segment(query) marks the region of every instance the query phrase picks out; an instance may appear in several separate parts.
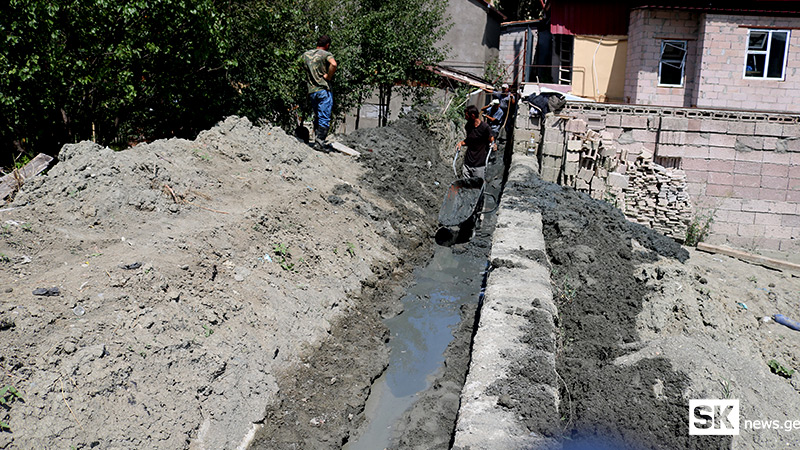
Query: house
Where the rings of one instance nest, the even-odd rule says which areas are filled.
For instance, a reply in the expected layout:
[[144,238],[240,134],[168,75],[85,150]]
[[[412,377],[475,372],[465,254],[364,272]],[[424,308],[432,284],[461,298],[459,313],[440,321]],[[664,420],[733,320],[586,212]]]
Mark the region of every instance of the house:
[[800,111],[800,0],[711,3],[699,5],[682,2],[589,2],[582,0],[552,0],[549,5],[549,27],[538,35],[537,51],[544,50],[546,54],[536,56],[537,81],[571,86],[571,93],[596,101],[658,106],[689,107],[794,113]]

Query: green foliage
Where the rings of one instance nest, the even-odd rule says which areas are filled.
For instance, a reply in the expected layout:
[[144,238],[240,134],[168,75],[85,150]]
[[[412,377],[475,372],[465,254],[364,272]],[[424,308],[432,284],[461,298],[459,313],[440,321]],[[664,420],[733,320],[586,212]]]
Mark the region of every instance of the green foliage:
[[688,246],[695,246],[706,238],[710,231],[711,225],[713,222],[714,211],[713,211],[702,214],[695,215],[687,228],[684,244]]
[[355,257],[355,245],[349,242],[346,243],[347,248],[347,252],[351,257]]
[[795,370],[787,368],[774,359],[768,361],[768,365],[770,368],[771,372],[785,378],[791,378]]
[[283,270],[291,272],[295,271],[295,264],[291,260],[291,254],[288,247],[282,243],[274,244],[274,250],[275,254],[279,257],[279,260],[277,261]]
[[4,385],[0,390],[0,407],[2,405],[4,414],[0,423],[0,431],[11,431],[10,427],[7,421],[8,419],[8,412],[15,401],[20,400],[24,400],[16,388],[11,385]]
[[[308,115],[307,94],[300,54],[315,46],[318,35],[327,34],[334,39],[331,49],[340,65],[333,82],[335,116],[361,103],[373,88],[380,88],[388,101],[395,86],[403,84],[403,93],[422,98],[431,75],[424,68],[443,59],[445,50],[435,45],[447,28],[443,2],[432,0],[297,0],[290,2],[267,2],[256,0],[132,0],[123,3],[106,0],[67,0],[56,2],[41,0],[11,0],[0,17],[3,50],[0,55],[0,155],[32,155],[40,151],[55,155],[62,144],[87,139],[120,149],[131,143],[171,136],[190,137],[228,115],[236,114],[294,127],[294,118],[288,109],[299,104]],[[15,161],[10,158],[0,163],[11,168]]]
[[474,89],[469,86],[463,85],[459,85],[454,91],[451,98],[445,106],[446,109],[444,113],[446,118],[456,124],[459,128],[463,126],[465,122],[464,113],[464,109],[468,99],[469,93]]

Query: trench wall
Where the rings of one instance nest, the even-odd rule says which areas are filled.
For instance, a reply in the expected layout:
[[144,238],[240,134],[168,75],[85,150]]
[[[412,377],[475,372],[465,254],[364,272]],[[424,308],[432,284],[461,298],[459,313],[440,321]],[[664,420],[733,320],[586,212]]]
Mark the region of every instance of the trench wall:
[[[650,158],[654,168],[685,179],[685,190],[691,202],[692,222],[702,225],[705,217],[713,217],[707,242],[731,246],[749,251],[766,251],[792,255],[800,252],[800,116],[778,114],[571,102],[541,133],[540,119],[528,117],[527,106],[520,108],[515,133],[518,149],[538,155],[543,179],[564,184],[570,181],[564,172],[569,171],[568,145],[571,140],[583,139],[588,131],[595,132],[614,146],[614,157],[623,164],[607,173],[628,176],[639,160]],[[635,187],[627,183],[623,189],[627,195],[642,195],[642,189],[658,192],[662,181],[652,177],[648,185]],[[664,207],[656,201],[653,205],[642,204],[637,214],[644,208]],[[597,185],[607,190],[611,181],[603,178],[604,186]],[[664,214],[675,214],[671,205]],[[663,226],[667,221],[656,220]],[[623,211],[630,218],[630,211]]]
[[[505,397],[498,383],[508,383],[512,386],[520,386],[514,375],[514,365],[531,352],[535,352],[534,358],[541,363],[540,371],[545,374],[541,379],[556,380],[555,363],[556,321],[558,314],[552,296],[541,215],[531,211],[518,210],[508,206],[508,200],[523,194],[514,190],[514,182],[537,176],[538,167],[534,157],[514,157],[509,176],[497,214],[497,224],[493,237],[490,258],[492,269],[488,277],[477,330],[473,340],[470,367],[461,395],[453,446],[454,450],[527,449],[556,448],[553,441],[529,430],[519,419],[512,407],[513,400]],[[543,382],[526,383],[523,391],[516,394],[534,396],[539,406],[538,429],[549,429],[559,422],[559,397],[556,382]],[[538,327],[541,342],[525,342],[525,334],[530,326]]]

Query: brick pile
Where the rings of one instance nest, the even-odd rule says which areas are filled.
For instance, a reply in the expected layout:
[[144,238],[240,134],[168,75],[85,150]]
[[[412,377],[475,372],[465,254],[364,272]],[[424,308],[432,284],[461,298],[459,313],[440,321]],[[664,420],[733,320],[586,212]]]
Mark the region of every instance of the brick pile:
[[[563,126],[566,138],[565,144],[545,143],[547,150],[543,159],[542,174],[548,174],[548,181],[553,181],[586,193],[593,198],[605,200],[617,207],[632,221],[646,226],[676,239],[683,239],[692,216],[692,204],[687,189],[686,173],[682,170],[666,168],[654,162],[652,153],[645,149],[629,163],[628,149],[620,149],[610,132],[592,130],[583,119],[570,119]],[[561,148],[561,158],[555,151],[557,146]],[[546,128],[544,136],[549,136]],[[553,176],[559,172],[559,177]]]

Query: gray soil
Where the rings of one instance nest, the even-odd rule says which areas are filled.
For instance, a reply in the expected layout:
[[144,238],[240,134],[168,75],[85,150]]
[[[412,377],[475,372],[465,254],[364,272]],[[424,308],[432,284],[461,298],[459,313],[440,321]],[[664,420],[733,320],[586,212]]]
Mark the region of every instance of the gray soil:
[[[0,385],[17,387],[21,395],[1,418],[12,431],[0,433],[0,448],[233,448],[246,445],[260,428],[253,447],[337,448],[363,418],[362,403],[371,382],[382,371],[386,361],[382,315],[391,314],[409,270],[430,255],[436,215],[446,185],[451,179],[448,156],[440,153],[452,140],[450,127],[426,128],[412,115],[385,129],[355,135],[351,144],[364,154],[360,159],[317,152],[273,126],[254,126],[245,118],[230,118],[191,141],[175,139],[159,141],[116,152],[86,142],[64,147],[54,168],[26,184],[1,213],[0,334],[3,344]],[[34,296],[35,289],[58,287],[58,296]]]
[[[566,448],[630,448],[634,449],[723,448],[772,448],[800,443],[797,431],[778,433],[743,430],[732,442],[729,436],[688,436],[688,400],[694,398],[739,398],[742,405],[742,419],[794,420],[798,397],[796,375],[790,380],[771,373],[767,361],[774,358],[788,367],[798,368],[799,333],[777,324],[759,325],[758,318],[782,312],[796,315],[800,278],[727,258],[689,250],[652,231],[626,221],[620,212],[603,202],[537,179],[505,188],[524,192],[526,200],[515,206],[541,212],[548,255],[552,266],[552,282],[559,309],[560,333],[557,351],[558,380],[544,380],[560,386],[560,423],[542,428],[528,387],[541,376],[534,357],[521,359],[514,375],[494,385],[495,392],[509,396],[508,402],[533,431],[561,439]],[[530,329],[531,342],[537,342],[537,329]]]
[[[363,407],[372,382],[387,367],[386,328],[380,320],[395,315],[411,271],[431,257],[439,205],[453,176],[450,165],[456,131],[414,113],[384,128],[356,132],[341,139],[363,154],[359,158],[316,152],[279,129],[233,116],[192,140],[160,140],[117,152],[87,142],[63,147],[57,165],[24,185],[12,204],[0,208],[0,388],[14,385],[22,397],[0,410],[0,418],[11,430],[0,432],[0,448],[208,449],[225,448],[339,448],[365,421]],[[798,448],[800,432],[745,431],[736,438],[688,438],[686,418],[688,399],[728,395],[741,400],[743,419],[797,420],[798,374],[789,379],[771,373],[766,361],[775,359],[788,368],[799,368],[800,333],[759,319],[778,312],[799,320],[800,279],[716,255],[700,254],[626,221],[608,205],[534,179],[512,186],[529,198],[515,207],[541,210],[560,314],[559,370],[562,422],[540,432],[577,442],[602,440],[637,448]],[[401,421],[396,448],[447,447],[466,364],[473,313],[465,308],[460,333],[448,350],[452,357],[417,405]],[[524,384],[538,376],[534,360],[522,358],[514,382],[498,381],[495,387],[534,431],[537,409]],[[456,249],[483,259],[489,247],[488,233]]]

